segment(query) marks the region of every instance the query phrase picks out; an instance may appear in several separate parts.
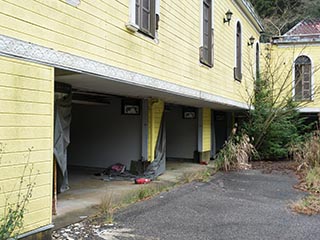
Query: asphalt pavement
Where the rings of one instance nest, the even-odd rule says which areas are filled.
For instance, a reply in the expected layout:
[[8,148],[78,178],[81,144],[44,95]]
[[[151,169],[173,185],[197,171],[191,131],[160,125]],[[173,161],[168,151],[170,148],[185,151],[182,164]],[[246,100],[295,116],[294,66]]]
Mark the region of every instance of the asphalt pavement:
[[101,232],[102,239],[112,239],[125,240],[132,239],[151,240],[155,239],[168,240],[235,239],[239,240],[268,239],[288,239],[315,240],[320,239],[320,216],[307,216],[294,213],[288,208],[289,204],[303,197],[304,193],[297,191],[292,187],[296,182],[295,177],[284,173],[264,174],[257,170],[249,170],[240,172],[220,173],[214,176],[209,183],[191,183],[161,194],[150,200],[137,203],[117,213],[115,217],[116,224],[114,228]]

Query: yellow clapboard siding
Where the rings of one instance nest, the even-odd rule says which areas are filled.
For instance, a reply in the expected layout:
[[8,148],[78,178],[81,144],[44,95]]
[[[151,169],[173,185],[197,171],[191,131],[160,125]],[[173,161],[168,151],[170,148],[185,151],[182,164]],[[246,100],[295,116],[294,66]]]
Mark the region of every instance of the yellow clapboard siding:
[[51,119],[51,115],[31,115],[23,114],[25,115],[11,114],[0,114],[0,128],[5,126],[14,127],[24,127],[28,126],[31,127],[42,126],[46,126]]
[[32,224],[26,225],[23,230],[24,232],[28,232],[38,228],[44,227],[44,226],[48,225],[47,222],[51,222],[52,221],[51,218],[49,218]]
[[[25,226],[32,226],[31,230],[41,222],[41,226],[46,225],[51,223],[51,207],[52,183],[53,124],[53,84],[54,72],[53,68],[10,58],[4,57],[0,57],[0,167],[0,218],[2,217],[3,211],[7,197],[9,197],[8,201],[12,203],[17,201],[17,196],[25,193],[26,186],[29,182],[29,176],[31,176],[31,183],[35,183],[32,196],[28,210],[24,222]],[[46,211],[37,212],[40,206]],[[19,188],[21,179],[24,180]],[[33,203],[37,200],[37,204]]]
[[[27,161],[31,164],[38,162],[49,161],[51,161],[52,157],[52,153],[51,153],[47,150],[40,150],[36,151],[34,150],[30,152],[29,151],[21,152],[6,153],[4,148],[4,150],[2,153],[0,163],[1,167],[18,165],[24,163],[27,158],[29,160]],[[51,148],[50,147],[50,145],[46,146],[47,149]],[[46,140],[49,142],[51,141]]]
[[3,113],[7,113],[26,114],[37,114],[46,115],[51,114],[52,106],[51,104],[41,104],[37,103],[21,102],[17,101],[1,100],[0,103],[0,114]]
[[51,104],[51,93],[49,92],[44,92],[37,90],[33,90],[17,88],[7,87],[1,87],[0,85],[0,92],[2,93],[0,97],[0,100],[12,100],[25,102],[42,103],[46,103]]
[[[44,185],[40,185],[39,183],[39,185],[34,187],[32,191],[32,199],[29,201],[33,201],[33,199],[38,199],[47,198],[49,195],[50,199],[51,197],[52,186],[48,184]],[[0,196],[0,215],[2,214],[4,210],[4,205],[5,207],[6,203],[5,199],[8,198],[8,202],[10,203],[14,203],[18,201],[18,197],[19,191],[13,191],[11,195],[7,193],[5,194],[1,193]],[[32,208],[29,208],[29,212],[31,209]],[[25,193],[24,191],[21,193]]]
[[25,77],[33,78],[34,79],[38,79],[42,81],[47,81],[51,82],[50,80],[52,77],[52,73],[51,68],[50,68],[46,66],[21,61],[10,58],[0,56],[0,66],[1,64],[0,72],[8,77],[8,75],[12,76],[17,76],[17,75]]
[[[76,8],[69,5],[62,1],[51,2],[40,0],[34,1],[32,3],[3,1],[2,6],[8,8],[7,15],[0,16],[0,27],[4,33],[22,39],[92,59],[168,81],[205,91],[242,102],[245,102],[246,89],[252,90],[251,73],[243,66],[243,80],[240,84],[233,79],[233,72],[235,52],[235,26],[237,18],[241,21],[243,32],[243,65],[251,65],[254,60],[254,49],[247,46],[247,41],[251,35],[258,39],[258,33],[239,10],[235,3],[230,0],[216,2],[214,6],[215,52],[214,68],[208,69],[199,65],[198,52],[200,45],[200,2],[196,0],[180,3],[162,0],[160,8],[160,24],[159,35],[160,43],[156,44],[151,40],[139,33],[131,34],[126,30],[125,25],[129,18],[129,0],[108,1],[102,0],[95,3],[84,1]],[[230,26],[221,22],[227,8],[234,13]],[[9,26],[15,26],[15,29],[9,29]],[[25,32],[25,28],[30,30]],[[42,36],[46,36],[45,40]]]
[[27,165],[27,168],[25,162],[24,164],[11,166],[5,167],[1,167],[0,172],[0,181],[2,181],[8,179],[12,179],[17,177],[22,177],[23,175],[24,174],[28,176],[29,172],[32,171],[32,174],[35,175],[46,173],[50,173],[51,171],[52,166],[50,161],[48,162],[43,162],[31,164]]
[[46,81],[43,79],[37,79],[33,77],[29,77],[12,74],[10,75],[6,73],[0,73],[0,86],[3,87],[21,88],[22,89],[36,90],[44,92],[48,92],[48,90],[51,86],[52,83],[50,81]]
[[[26,231],[34,230],[33,229],[39,228],[43,226],[48,225],[48,221],[50,224],[51,220],[51,217],[48,217],[51,212],[51,209],[48,207],[44,208],[41,208],[43,209],[33,212],[27,213],[24,218],[24,222],[27,223],[31,223],[32,221],[32,224],[25,224],[25,226],[23,229],[24,233]],[[47,203],[50,204],[51,206],[51,203]],[[44,220],[46,221],[43,221]]]
[[52,135],[51,131],[52,127],[50,123],[48,121],[47,125],[49,126],[28,127],[0,127],[0,133],[1,139],[7,140],[22,139],[29,139],[30,137],[39,139],[40,138],[50,138]]
[[0,139],[1,147],[2,148],[4,153],[6,154],[18,152],[21,153],[28,153],[30,149],[30,155],[31,155],[36,151],[42,150],[49,151],[52,147],[52,141],[50,138],[46,139],[37,139],[33,136],[30,136],[30,139],[19,140],[15,139],[11,140],[5,140]]

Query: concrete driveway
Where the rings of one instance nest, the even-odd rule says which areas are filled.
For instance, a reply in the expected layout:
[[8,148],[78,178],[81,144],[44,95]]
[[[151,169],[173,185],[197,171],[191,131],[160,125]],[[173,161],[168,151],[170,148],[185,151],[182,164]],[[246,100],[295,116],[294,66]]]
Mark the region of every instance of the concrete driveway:
[[296,191],[292,187],[296,182],[295,177],[285,174],[263,174],[257,170],[217,174],[209,183],[192,183],[162,194],[151,200],[138,203],[116,214],[115,218],[116,226],[102,231],[99,235],[103,239],[117,239],[121,240],[136,239],[198,240],[203,239],[268,239],[272,240],[279,239],[320,239],[320,216],[305,216],[292,213],[288,208],[289,203],[302,197],[303,193]]

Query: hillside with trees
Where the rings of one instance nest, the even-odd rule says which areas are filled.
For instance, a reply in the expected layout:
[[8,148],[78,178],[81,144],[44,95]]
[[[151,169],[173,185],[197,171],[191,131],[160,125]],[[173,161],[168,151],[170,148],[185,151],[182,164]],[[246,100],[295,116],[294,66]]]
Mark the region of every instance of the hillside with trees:
[[277,36],[282,34],[286,32],[298,22],[303,19],[311,19],[320,18],[320,0],[250,0],[263,22],[265,27],[264,41],[268,41],[271,36]]

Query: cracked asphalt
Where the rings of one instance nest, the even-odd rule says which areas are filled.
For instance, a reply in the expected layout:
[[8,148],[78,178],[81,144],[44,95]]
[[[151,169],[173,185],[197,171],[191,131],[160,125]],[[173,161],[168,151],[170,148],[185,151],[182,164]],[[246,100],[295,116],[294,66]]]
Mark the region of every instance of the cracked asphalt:
[[320,239],[320,216],[305,216],[294,213],[287,207],[290,203],[303,197],[304,193],[297,191],[292,187],[296,182],[295,176],[280,173],[272,174],[263,174],[258,169],[240,172],[220,173],[213,177],[209,183],[191,183],[159,195],[150,200],[137,203],[117,213],[115,217],[115,227],[101,232],[100,237],[104,239],[116,239],[120,240],[135,239],[187,240],[214,239],[243,239],[247,240],[256,239],[304,239]]

